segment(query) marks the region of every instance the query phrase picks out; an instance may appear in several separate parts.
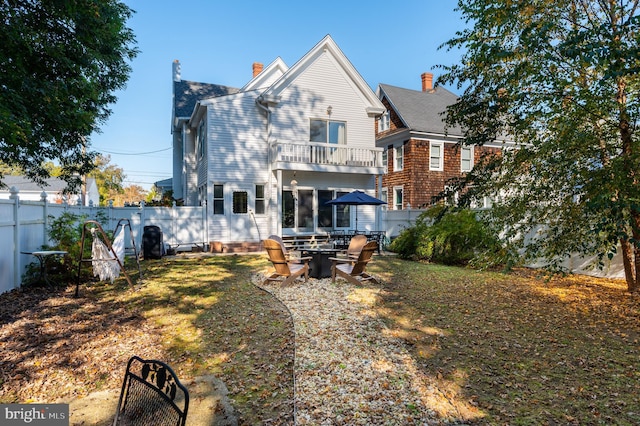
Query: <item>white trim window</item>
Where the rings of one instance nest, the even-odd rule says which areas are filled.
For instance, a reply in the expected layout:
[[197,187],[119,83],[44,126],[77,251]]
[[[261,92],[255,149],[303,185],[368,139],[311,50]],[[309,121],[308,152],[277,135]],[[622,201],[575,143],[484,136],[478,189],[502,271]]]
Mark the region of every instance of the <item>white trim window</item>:
[[468,172],[472,170],[473,166],[473,161],[474,153],[473,146],[466,146],[462,145],[460,153],[461,161],[461,172]]
[[224,215],[224,186],[221,184],[213,184],[213,215]]
[[378,127],[378,133],[386,131],[390,129],[390,113],[387,109],[380,117]]
[[382,152],[382,159],[383,173],[386,174],[388,173],[388,148],[384,148]]
[[265,184],[255,184],[255,197],[254,204],[255,202],[254,208],[255,214],[265,214],[266,212],[265,188]]
[[403,208],[403,187],[399,186],[401,187],[394,187],[393,190],[394,197],[393,204],[393,209],[396,210],[402,210]]
[[336,121],[320,119],[310,119],[310,142],[320,142],[344,145],[346,144],[346,122],[342,121]]
[[429,170],[439,171],[443,171],[444,147],[444,142],[435,142],[431,141],[430,143],[429,166]]
[[403,170],[404,156],[404,144],[394,148],[394,172],[398,172]]
[[382,188],[381,191],[380,196],[380,200],[384,201],[386,203],[385,206],[388,206],[388,192],[387,188]]
[[206,134],[205,129],[205,121],[201,120],[198,126],[197,139],[198,159],[202,159],[204,157],[205,153]]

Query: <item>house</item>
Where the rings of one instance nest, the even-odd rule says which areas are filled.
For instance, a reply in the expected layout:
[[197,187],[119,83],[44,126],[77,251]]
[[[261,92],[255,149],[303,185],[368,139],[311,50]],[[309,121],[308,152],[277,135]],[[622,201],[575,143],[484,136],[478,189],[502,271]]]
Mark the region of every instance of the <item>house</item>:
[[389,209],[423,208],[432,204],[432,198],[444,190],[449,179],[459,177],[472,169],[482,154],[496,154],[502,151],[502,143],[498,142],[481,146],[459,146],[463,133],[460,128],[445,128],[444,115],[446,108],[456,102],[458,96],[442,87],[433,88],[433,73],[422,73],[422,90],[407,89],[380,83],[376,93],[387,110],[376,123],[376,146],[384,149],[384,175],[382,179],[381,198],[389,201]]
[[64,193],[67,184],[64,180],[57,178],[49,178],[45,180],[46,185],[40,185],[23,176],[14,176],[8,175],[3,177],[3,182],[7,188],[0,188],[0,199],[9,199],[13,188],[17,189],[20,200],[40,201],[43,193],[45,193],[48,202],[60,204],[65,203],[72,205],[76,205],[81,204],[87,206],[91,205],[98,206],[99,202],[99,193],[96,181],[92,178],[87,178],[85,184],[85,200],[82,204],[82,190],[80,189],[72,193]]
[[[325,205],[327,201],[357,189],[374,196],[377,181],[382,172],[382,149],[375,146],[375,121],[386,109],[331,37],[327,35],[290,68],[279,57],[266,67],[258,62],[253,64],[251,79],[241,88],[182,80],[180,62],[173,63],[173,190],[175,199],[182,199],[185,205],[206,205],[208,242],[217,247],[226,247],[227,251],[258,248],[261,240],[272,234],[292,236],[325,234],[334,229],[353,229],[355,225],[355,208]],[[366,206],[357,209],[359,230],[376,230],[379,220],[376,207]]]

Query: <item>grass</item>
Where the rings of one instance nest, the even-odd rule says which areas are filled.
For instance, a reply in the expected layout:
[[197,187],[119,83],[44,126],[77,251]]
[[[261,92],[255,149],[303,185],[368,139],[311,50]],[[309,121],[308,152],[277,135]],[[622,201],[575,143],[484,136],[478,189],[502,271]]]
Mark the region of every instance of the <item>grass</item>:
[[547,280],[530,273],[505,274],[415,263],[389,258],[372,264],[372,270],[385,278],[386,283],[379,311],[395,335],[408,343],[426,386],[434,386],[443,396],[431,405],[441,417],[475,424],[510,425],[566,424],[609,424],[631,425],[640,423],[640,398],[635,389],[640,378],[639,362],[640,298],[626,293],[623,282],[576,276]]
[[[375,305],[378,315],[385,321],[392,335],[405,340],[426,391],[423,402],[444,420],[482,425],[595,424],[640,424],[640,397],[636,390],[639,379],[640,298],[625,293],[623,282],[579,277],[545,280],[526,272],[503,274],[403,261],[394,257],[376,257],[368,269],[384,279]],[[53,388],[62,396],[81,396],[102,388],[119,388],[122,366],[133,352],[169,361],[181,379],[213,373],[226,383],[242,424],[292,424],[294,335],[289,313],[276,299],[251,284],[252,275],[269,267],[265,255],[241,256],[181,257],[142,262],[144,279],[133,292],[121,278],[115,284],[95,283],[81,287],[81,298],[72,299],[73,285],[65,290],[31,289],[0,295],[0,403],[27,402],[49,397]],[[105,364],[113,366],[114,374],[105,375]],[[369,297],[366,289],[353,297]]]

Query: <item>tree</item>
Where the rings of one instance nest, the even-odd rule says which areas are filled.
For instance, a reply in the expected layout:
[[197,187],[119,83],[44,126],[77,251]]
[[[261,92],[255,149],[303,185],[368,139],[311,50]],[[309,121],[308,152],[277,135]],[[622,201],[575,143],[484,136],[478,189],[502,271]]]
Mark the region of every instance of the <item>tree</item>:
[[601,266],[621,248],[627,285],[630,291],[638,290],[640,282],[640,149],[637,129],[640,110],[640,21],[638,14],[638,0],[459,0],[458,7],[469,26],[443,45],[447,48],[462,48],[465,53],[460,64],[443,67],[445,72],[437,82],[456,84],[463,93],[456,104],[447,110],[448,125],[461,125],[464,129],[464,144],[477,144],[509,138],[516,148],[505,150],[502,156],[484,159],[458,186],[468,188],[468,199],[489,194],[496,196],[491,219],[514,249],[527,261],[545,259],[549,268],[561,269],[563,260],[573,253],[596,257],[596,263]]
[[0,18],[2,25],[0,32],[0,125],[0,154],[4,163],[10,167],[20,167],[30,179],[42,184],[50,175],[43,165],[47,160],[55,160],[61,167],[61,177],[73,188],[80,184],[80,177],[93,168],[95,153],[90,151],[89,136],[103,124],[111,113],[109,105],[117,100],[113,92],[124,87],[131,70],[129,63],[137,54],[133,32],[125,25],[133,10],[117,0],[63,0],[59,1],[7,0],[0,3]]
[[110,156],[98,154],[95,158],[94,163],[94,170],[87,176],[94,178],[96,181],[100,197],[100,205],[102,206],[106,205],[107,201],[114,198],[115,194],[123,193],[123,183],[126,176],[123,169],[115,165],[110,164]]

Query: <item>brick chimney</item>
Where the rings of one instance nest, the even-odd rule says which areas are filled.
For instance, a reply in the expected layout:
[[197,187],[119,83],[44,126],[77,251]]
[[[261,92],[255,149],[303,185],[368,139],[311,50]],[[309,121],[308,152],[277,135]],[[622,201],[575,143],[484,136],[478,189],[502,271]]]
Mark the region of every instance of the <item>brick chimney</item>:
[[254,62],[253,65],[253,77],[255,77],[262,72],[263,68],[264,67],[262,63],[256,62]]
[[425,92],[429,92],[433,91],[433,83],[432,85],[433,78],[433,74],[431,73],[426,72],[422,74],[421,73],[422,85],[422,91]]

